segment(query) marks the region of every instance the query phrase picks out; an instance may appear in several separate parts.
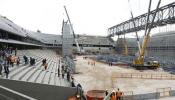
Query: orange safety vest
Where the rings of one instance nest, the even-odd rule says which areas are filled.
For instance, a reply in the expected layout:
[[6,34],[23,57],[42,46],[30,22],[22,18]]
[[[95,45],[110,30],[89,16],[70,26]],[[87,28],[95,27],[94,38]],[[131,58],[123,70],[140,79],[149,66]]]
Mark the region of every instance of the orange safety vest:
[[116,97],[113,93],[110,100],[116,100]]
[[15,62],[15,60],[16,60],[14,56],[11,57],[11,62]]
[[69,97],[68,100],[76,100],[76,97]]

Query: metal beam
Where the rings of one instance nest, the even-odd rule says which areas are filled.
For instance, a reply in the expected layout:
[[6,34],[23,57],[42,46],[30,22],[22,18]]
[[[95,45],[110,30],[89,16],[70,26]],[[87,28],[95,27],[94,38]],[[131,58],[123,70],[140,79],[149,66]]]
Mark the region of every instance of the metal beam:
[[[148,14],[146,13],[144,14],[143,14],[132,19],[130,19],[117,25],[110,27],[108,30],[109,35],[107,36],[111,37],[115,35],[121,35],[127,33],[129,33],[137,31],[144,30],[145,28],[145,26],[147,22],[147,16]],[[175,2],[174,2],[172,3],[171,3],[167,5],[163,6],[159,8],[157,13],[156,14],[156,15],[152,28],[159,26],[163,26],[169,24],[174,24],[175,22]],[[151,22],[153,18],[153,16],[155,12],[155,10],[151,11],[150,10],[149,19],[148,23],[152,23]],[[135,23],[135,28],[133,22],[133,20]]]

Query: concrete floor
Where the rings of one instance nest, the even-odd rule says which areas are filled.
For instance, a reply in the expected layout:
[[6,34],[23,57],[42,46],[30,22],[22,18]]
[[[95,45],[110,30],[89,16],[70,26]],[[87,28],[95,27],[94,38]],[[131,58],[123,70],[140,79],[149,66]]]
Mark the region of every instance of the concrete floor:
[[[74,77],[76,81],[76,82],[81,84],[85,92],[86,92],[89,90],[103,90],[107,89],[110,90],[120,88],[120,90],[127,92],[128,91],[133,91],[133,95],[134,94],[151,93],[156,91],[157,88],[163,88],[170,87],[173,89],[175,89],[175,80],[164,80],[146,79],[137,79],[119,78],[111,78],[112,74],[115,73],[139,73],[140,71],[130,68],[116,66],[112,66],[112,67],[107,64],[102,63],[98,62],[95,63],[95,66],[89,65],[88,62],[94,62],[93,60],[89,59],[83,59],[82,55],[77,57],[76,66],[76,72],[79,72],[79,74],[75,74]],[[141,73],[163,73],[170,74],[162,70],[146,70]]]

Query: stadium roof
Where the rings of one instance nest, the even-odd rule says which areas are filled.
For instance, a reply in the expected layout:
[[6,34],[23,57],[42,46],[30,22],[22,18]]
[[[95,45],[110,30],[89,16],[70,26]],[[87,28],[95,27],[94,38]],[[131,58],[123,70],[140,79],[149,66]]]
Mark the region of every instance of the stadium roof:
[[9,39],[8,40],[4,39],[0,39],[0,42],[6,43],[17,44],[25,45],[36,46],[42,46],[40,45],[34,44],[20,41]]
[[27,30],[19,26],[7,18],[3,16],[0,15],[0,29],[6,31],[10,32],[10,33],[24,37],[28,37],[27,36],[33,39],[40,41],[44,43],[49,43],[47,44],[54,43],[58,43],[56,44],[60,43],[59,44],[61,43],[61,39],[60,35],[48,34],[40,33],[32,31]]
[[[31,39],[37,40],[45,44],[62,44],[62,37],[61,35],[49,34],[37,32],[32,31],[28,30],[25,29],[20,26],[19,26],[7,18],[5,17],[0,15],[0,29],[11,33],[12,34],[18,35],[19,36],[33,38]],[[95,36],[81,35],[77,35],[78,39],[78,42],[81,44],[96,44],[105,45],[109,45],[113,44],[105,37],[101,36]],[[23,42],[17,41],[15,40],[0,40],[0,42],[4,42],[9,43],[14,42],[12,43],[23,44],[30,45],[34,45],[34,44]],[[9,42],[7,41],[11,41]]]
[[10,33],[24,37],[26,36],[26,33],[23,28],[17,25],[10,20],[3,16],[0,16],[0,29],[6,31],[10,32]]

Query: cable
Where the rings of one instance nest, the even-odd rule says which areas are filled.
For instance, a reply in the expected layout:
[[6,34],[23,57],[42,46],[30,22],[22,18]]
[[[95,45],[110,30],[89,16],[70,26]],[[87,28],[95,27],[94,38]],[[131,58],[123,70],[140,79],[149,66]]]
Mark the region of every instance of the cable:
[[150,11],[152,0],[150,0],[148,10],[146,23],[145,28],[145,33],[144,33],[146,37],[146,35],[148,26],[149,20]]
[[[133,14],[132,11],[130,4],[130,0],[128,0],[128,3],[130,10],[131,17],[133,21],[134,28],[136,28],[136,26],[134,20]],[[138,34],[136,30],[135,31],[136,37],[139,50],[139,55],[141,51],[141,46],[139,40]]]

